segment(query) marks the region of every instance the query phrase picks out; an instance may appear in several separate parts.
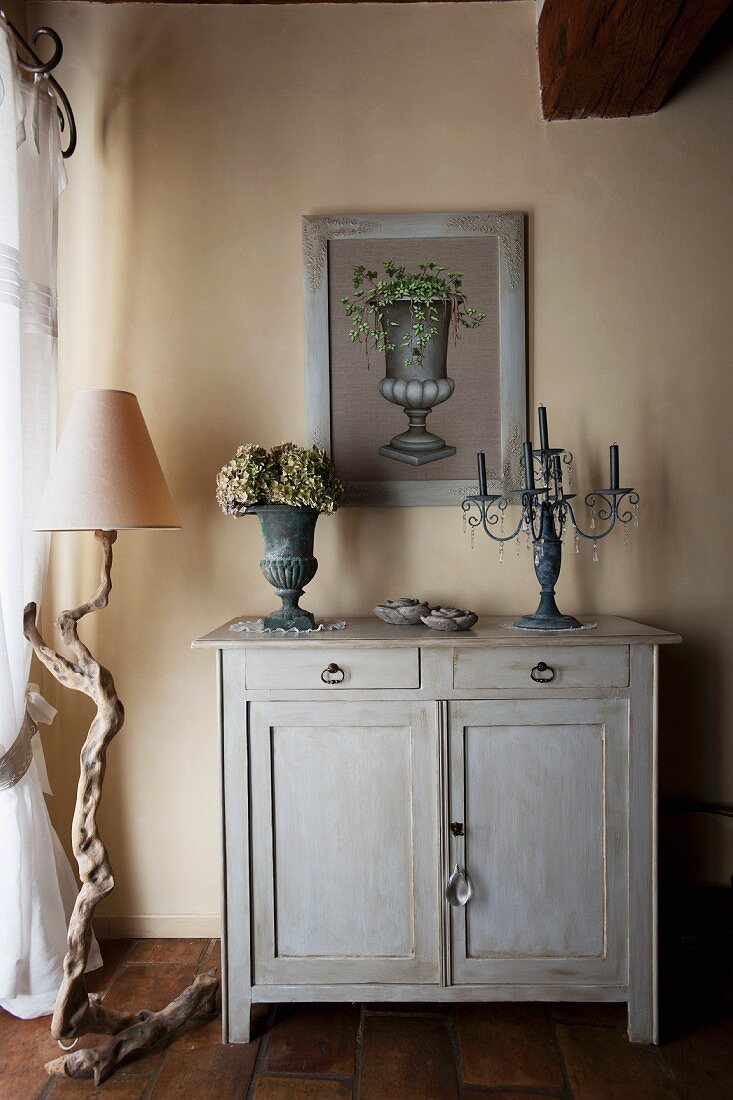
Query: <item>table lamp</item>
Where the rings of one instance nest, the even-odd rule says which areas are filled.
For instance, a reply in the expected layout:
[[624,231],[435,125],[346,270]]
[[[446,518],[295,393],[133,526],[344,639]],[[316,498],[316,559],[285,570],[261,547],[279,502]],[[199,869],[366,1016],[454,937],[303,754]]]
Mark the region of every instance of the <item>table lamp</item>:
[[160,1012],[120,1013],[105,1007],[98,996],[88,993],[84,976],[92,937],[92,919],[97,903],[114,888],[114,880],[108,854],[99,835],[96,818],[105,771],[107,747],[124,722],[124,708],[117,695],[111,673],[98,662],[78,636],[77,624],[86,614],[106,607],[111,587],[112,546],[120,529],[179,529],[179,520],[135,394],[123,391],[102,389],[81,391],[75,396],[41,502],[35,529],[45,531],[93,530],[101,545],[103,557],[100,586],[87,602],[58,616],[60,634],[74,656],[72,661],[48,648],[36,626],[36,604],[25,606],[24,631],[38,658],[60,683],[89,695],[98,708],[81,752],[81,770],[72,828],[72,842],[82,885],[70,920],[63,978],[57,998],[50,1031],[65,1051],[72,1050],[81,1034],[100,1031],[116,1037],[93,1049],[74,1051],[46,1064],[48,1073],[72,1077],[94,1077],[96,1085],[107,1079],[124,1059],[147,1049],[180,1026],[203,1005],[213,1010],[218,981],[213,970],[199,976],[184,992]]

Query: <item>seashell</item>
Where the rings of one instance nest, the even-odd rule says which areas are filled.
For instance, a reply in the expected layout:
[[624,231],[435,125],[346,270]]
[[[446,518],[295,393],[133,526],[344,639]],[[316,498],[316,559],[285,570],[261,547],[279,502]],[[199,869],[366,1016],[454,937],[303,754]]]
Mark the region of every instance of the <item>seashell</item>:
[[439,607],[421,616],[421,622],[432,629],[446,631],[461,631],[470,629],[478,621],[478,617],[474,612],[453,607]]
[[375,615],[383,621],[391,625],[417,625],[420,621],[422,616],[428,613],[430,609],[428,604],[411,598],[401,598],[396,600],[387,600],[384,604],[375,606],[374,611]]

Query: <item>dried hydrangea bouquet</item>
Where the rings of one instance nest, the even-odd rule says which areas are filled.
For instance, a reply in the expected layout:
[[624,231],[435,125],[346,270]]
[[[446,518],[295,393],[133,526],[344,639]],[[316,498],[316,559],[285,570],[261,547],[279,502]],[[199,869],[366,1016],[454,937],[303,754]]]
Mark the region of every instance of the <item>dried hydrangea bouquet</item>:
[[266,553],[260,563],[262,572],[281,598],[282,607],[265,618],[264,627],[271,630],[309,630],[315,627],[314,615],[298,606],[305,586],[314,576],[319,565],[313,553],[316,520],[320,514],[332,514],[338,509],[343,493],[343,486],[328,456],[321,448],[306,449],[291,443],[284,443],[268,451],[254,444],[240,445],[235,456],[221,470],[217,478],[216,500],[226,514],[237,516],[252,514],[259,516]]

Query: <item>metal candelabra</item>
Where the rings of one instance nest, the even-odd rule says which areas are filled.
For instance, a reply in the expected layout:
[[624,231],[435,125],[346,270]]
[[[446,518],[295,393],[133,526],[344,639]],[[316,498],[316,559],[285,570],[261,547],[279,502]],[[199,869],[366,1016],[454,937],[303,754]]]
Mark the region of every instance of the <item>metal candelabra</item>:
[[538,408],[540,447],[535,450],[530,439],[524,443],[521,464],[525,487],[509,492],[521,502],[521,516],[515,529],[504,535],[505,512],[511,502],[505,494],[488,494],[484,451],[478,454],[479,493],[465,498],[462,504],[465,519],[472,530],[481,527],[490,538],[500,544],[499,561],[503,560],[504,544],[516,539],[519,548],[522,532],[526,535],[527,545],[532,545],[535,571],[541,590],[540,602],[534,614],[521,617],[514,625],[520,628],[540,631],[578,629],[583,625],[577,618],[560,613],[555,600],[555,587],[560,573],[563,543],[569,526],[573,527],[575,551],[579,552],[581,539],[593,543],[593,561],[598,562],[598,542],[609,535],[618,522],[624,527],[624,541],[628,544],[629,524],[638,525],[639,494],[632,488],[619,486],[619,449],[617,444],[610,445],[610,487],[595,489],[584,498],[591,511],[589,532],[584,531],[577,521],[572,502],[577,494],[564,492],[563,469],[567,470],[569,488],[572,483],[573,455],[567,449],[549,447],[546,408]]

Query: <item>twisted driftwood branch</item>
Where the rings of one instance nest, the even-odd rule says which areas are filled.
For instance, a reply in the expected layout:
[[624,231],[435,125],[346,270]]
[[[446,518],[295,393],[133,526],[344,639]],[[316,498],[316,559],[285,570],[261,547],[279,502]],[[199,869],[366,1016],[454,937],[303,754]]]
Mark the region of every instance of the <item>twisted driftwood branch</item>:
[[89,613],[106,607],[111,587],[112,546],[118,534],[114,531],[96,531],[104,553],[100,584],[93,596],[78,608],[60,613],[58,621],[61,636],[76,660],[70,661],[47,646],[36,625],[36,604],[27,604],[24,614],[24,632],[40,661],[62,684],[89,695],[98,708],[81,752],[79,781],[72,830],[72,842],[82,884],[70,921],[63,979],[56,1003],[50,1032],[58,1040],[71,1040],[87,1032],[101,1032],[120,1036],[94,1050],[76,1052],[47,1063],[48,1073],[77,1077],[93,1076],[97,1085],[108,1077],[120,1061],[135,1052],[148,1049],[164,1035],[178,1029],[203,1003],[212,1003],[219,984],[212,971],[198,977],[191,986],[159,1013],[124,1014],[105,1008],[98,996],[88,994],[84,977],[92,938],[92,918],[98,902],[115,887],[109,857],[98,832],[96,817],[106,766],[106,749],[124,723],[124,708],[117,695],[111,673],[96,661],[77,633],[77,622]]
[[94,1048],[81,1050],[46,1063],[48,1074],[80,1078],[94,1078],[95,1085],[101,1084],[113,1074],[118,1065],[133,1055],[149,1049],[156,1043],[179,1028],[201,1007],[212,1001],[218,984],[214,970],[209,970],[198,976],[188,988],[159,1012],[140,1012],[134,1024],[128,1027],[115,1037]]

